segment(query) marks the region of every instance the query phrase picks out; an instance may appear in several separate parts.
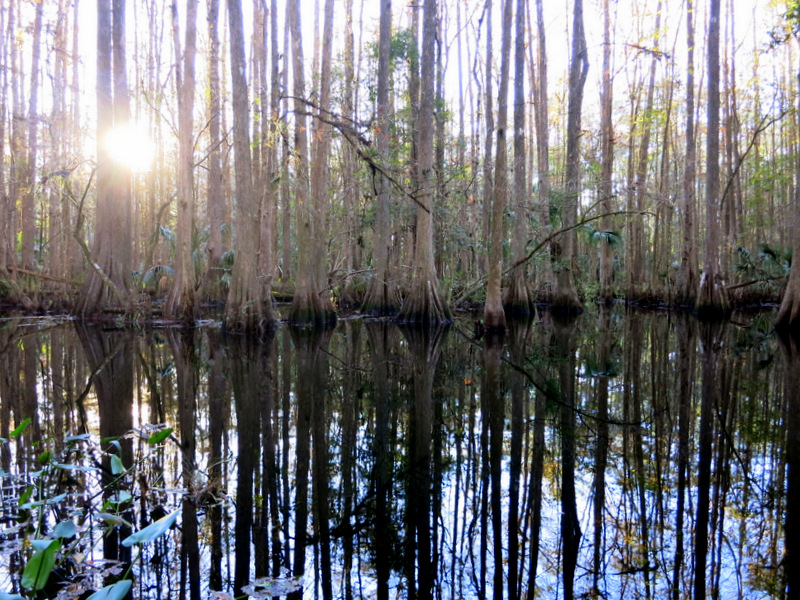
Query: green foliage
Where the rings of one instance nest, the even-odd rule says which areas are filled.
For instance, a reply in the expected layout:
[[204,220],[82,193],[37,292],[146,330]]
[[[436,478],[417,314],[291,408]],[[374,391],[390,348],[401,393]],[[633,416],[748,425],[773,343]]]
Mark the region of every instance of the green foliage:
[[612,230],[597,230],[591,223],[587,223],[584,228],[587,233],[589,242],[596,245],[604,243],[613,248],[621,246],[623,242],[620,232]]
[[56,561],[56,554],[61,547],[60,540],[55,540],[44,539],[40,540],[32,540],[31,544],[36,550],[29,560],[23,572],[21,583],[24,588],[35,592],[44,588],[55,565]]
[[129,547],[135,544],[143,544],[148,543],[162,536],[175,524],[178,515],[180,511],[176,510],[137,532],[131,535],[122,541],[122,545]]
[[[0,600],[40,598],[46,586],[51,586],[57,569],[61,578],[65,572],[72,585],[80,588],[74,597],[91,588],[97,568],[82,562],[88,545],[97,543],[92,534],[93,528],[107,535],[116,535],[119,527],[135,529],[129,516],[134,498],[134,487],[147,476],[149,463],[161,455],[154,450],[174,432],[171,428],[144,427],[156,432],[145,438],[148,442],[138,460],[125,459],[125,436],[98,440],[90,434],[68,435],[61,442],[48,438],[31,442],[30,446],[37,451],[37,461],[41,467],[38,471],[26,471],[13,475],[0,471],[0,477],[10,480],[10,487],[24,490],[13,505],[4,502],[3,509],[10,518],[18,522],[22,535],[15,539],[11,551],[19,554],[19,584],[24,591],[21,595],[0,594]],[[128,546],[147,543],[159,538],[175,525],[180,511],[174,511],[126,537],[122,543]],[[124,579],[94,593],[91,598],[109,600],[120,600],[128,594],[132,584],[131,579]],[[93,493],[104,497],[102,505],[82,502],[67,486],[82,486],[96,485],[102,480],[101,488]],[[20,444],[32,421],[26,418],[0,444]],[[105,473],[114,477],[100,479],[98,464],[101,456],[108,466]],[[60,569],[67,563],[70,569]]]

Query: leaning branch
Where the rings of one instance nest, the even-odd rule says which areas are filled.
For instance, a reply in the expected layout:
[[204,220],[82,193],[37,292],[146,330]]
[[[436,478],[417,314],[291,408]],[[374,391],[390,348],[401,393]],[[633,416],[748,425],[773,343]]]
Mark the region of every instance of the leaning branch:
[[100,278],[114,293],[121,302],[126,302],[126,295],[108,276],[98,264],[94,261],[89,248],[82,235],[82,230],[84,222],[83,207],[97,168],[93,168],[83,193],[79,204],[76,224],[73,236],[78,243],[87,262]]
[[[347,122],[333,111],[325,111],[325,116],[320,108],[314,103],[305,99],[299,100],[319,112],[300,112],[304,116],[309,116],[333,127],[342,134],[347,141],[355,150],[357,154],[370,168],[373,172],[381,175],[405,196],[420,208],[430,214],[431,210],[418,200],[414,191],[410,191],[371,156],[364,149],[371,146],[371,142],[357,131],[355,127],[357,123],[351,120],[351,124]],[[292,96],[284,96],[288,99],[297,99]]]
[[[608,216],[627,215],[652,215],[647,211],[615,211],[584,218],[576,224],[557,230],[546,237],[522,258],[517,261],[503,271],[502,276],[504,277],[513,270],[521,266],[529,261],[538,254],[540,250],[548,244],[554,239],[563,234],[592,222]],[[458,305],[477,290],[483,285],[487,275],[483,275],[471,284],[454,300],[454,304]]]

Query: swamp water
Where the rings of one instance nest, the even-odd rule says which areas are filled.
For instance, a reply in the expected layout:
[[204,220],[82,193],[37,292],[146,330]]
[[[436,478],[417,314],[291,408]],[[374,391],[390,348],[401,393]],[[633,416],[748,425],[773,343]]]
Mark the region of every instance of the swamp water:
[[771,333],[771,315],[739,317],[726,325],[701,325],[684,315],[630,313],[593,309],[570,323],[544,315],[529,326],[510,330],[503,339],[476,339],[472,322],[458,322],[444,331],[417,332],[379,321],[342,319],[334,331],[311,333],[280,326],[272,338],[254,346],[209,326],[190,333],[162,328],[136,332],[73,323],[7,318],[0,323],[0,596],[83,598],[104,587],[106,597],[226,599],[236,597],[457,599],[542,597],[663,598],[778,598],[797,593],[800,491],[800,350]]

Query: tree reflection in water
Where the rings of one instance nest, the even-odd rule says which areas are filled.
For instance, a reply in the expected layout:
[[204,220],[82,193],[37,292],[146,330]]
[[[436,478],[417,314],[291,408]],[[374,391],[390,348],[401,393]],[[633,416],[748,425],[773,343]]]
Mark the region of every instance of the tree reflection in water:
[[[65,325],[37,328],[20,319],[0,324],[0,464],[2,468],[0,592],[18,592],[32,529],[14,526],[18,519],[38,515],[35,508],[19,508],[18,498],[32,483],[51,486],[47,494],[68,493],[64,500],[41,513],[42,536],[68,515],[84,533],[68,551],[85,557],[59,572],[64,582],[84,575],[104,556],[132,565],[135,598],[233,597],[243,592],[262,597],[410,599],[628,597],[633,598],[798,597],[798,418],[798,341],[773,337],[768,317],[742,317],[726,327],[703,325],[681,315],[625,314],[601,308],[566,323],[545,316],[531,324],[512,324],[504,338],[475,339],[471,324],[455,324],[449,332],[403,329],[381,320],[341,321],[334,331],[283,330],[257,344],[202,328],[193,333],[154,330],[143,334]],[[119,544],[127,535],[178,509],[178,526],[140,550]],[[88,468],[38,482],[43,451]],[[132,495],[114,505],[128,524],[108,525],[98,517],[122,491]],[[148,437],[165,426],[173,429],[163,443],[148,444]],[[69,435],[91,434],[78,451],[70,450]],[[17,437],[10,434],[29,415],[32,425]]]

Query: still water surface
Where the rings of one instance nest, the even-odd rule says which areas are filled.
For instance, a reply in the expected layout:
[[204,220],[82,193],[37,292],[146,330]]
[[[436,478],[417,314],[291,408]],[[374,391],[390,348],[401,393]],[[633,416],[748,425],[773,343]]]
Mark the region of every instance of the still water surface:
[[[124,576],[133,577],[132,597],[153,599],[258,597],[418,599],[547,598],[781,598],[796,592],[800,447],[800,351],[772,334],[769,315],[741,316],[724,325],[701,325],[685,315],[627,313],[596,308],[569,322],[545,316],[508,332],[504,339],[477,337],[469,320],[438,331],[420,332],[373,320],[343,320],[333,331],[312,333],[282,326],[259,345],[223,335],[212,325],[190,333],[165,328],[136,332],[76,324],[10,318],[0,321],[0,592],[22,592],[21,575],[32,554],[30,540],[55,538],[56,524],[72,521],[75,537],[63,537],[47,595],[72,599]],[[175,526],[140,544],[122,541],[175,510]]]

